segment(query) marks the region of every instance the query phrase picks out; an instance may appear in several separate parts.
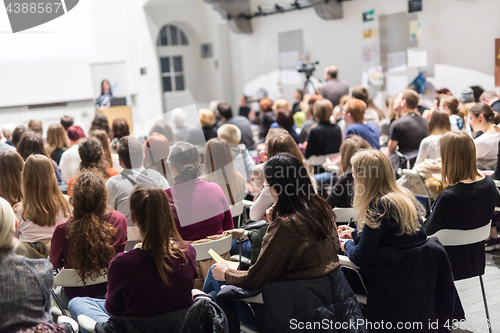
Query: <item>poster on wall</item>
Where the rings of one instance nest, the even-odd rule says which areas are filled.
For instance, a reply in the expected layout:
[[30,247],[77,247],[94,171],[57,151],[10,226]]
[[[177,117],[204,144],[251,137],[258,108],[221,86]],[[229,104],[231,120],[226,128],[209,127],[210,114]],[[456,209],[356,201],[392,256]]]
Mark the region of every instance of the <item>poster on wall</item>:
[[418,41],[422,39],[422,22],[419,20],[414,20],[409,22],[410,36],[410,41]]
[[374,43],[376,44],[364,45],[362,47],[362,53],[363,63],[378,63],[380,60],[380,48],[378,43]]
[[495,87],[500,87],[500,39],[495,39]]
[[363,22],[367,22],[372,21],[374,20],[374,16],[375,12],[373,8],[372,10],[363,12],[362,14],[363,20]]
[[408,12],[410,13],[422,11],[422,0],[408,0]]
[[366,29],[368,30],[363,30],[363,39],[367,39],[376,38],[376,29]]

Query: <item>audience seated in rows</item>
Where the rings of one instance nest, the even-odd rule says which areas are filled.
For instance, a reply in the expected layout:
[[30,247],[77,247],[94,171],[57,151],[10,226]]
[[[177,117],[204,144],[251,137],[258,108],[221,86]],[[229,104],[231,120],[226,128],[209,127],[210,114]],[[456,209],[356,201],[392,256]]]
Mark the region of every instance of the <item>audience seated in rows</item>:
[[217,184],[221,187],[227,200],[230,205],[234,205],[244,199],[245,195],[246,180],[241,174],[237,172],[229,146],[227,142],[219,138],[215,138],[208,141],[206,145],[204,159],[204,175],[200,179]]
[[[280,132],[275,129],[269,131],[267,140],[268,150],[267,155],[268,159],[281,153],[286,153],[291,155],[303,163],[305,169],[310,177],[310,181],[313,185],[313,188],[316,189],[316,182],[312,174],[312,169],[310,169],[304,164],[305,160],[297,145],[291,136],[286,132],[282,130]],[[250,209],[250,219],[254,221],[259,221],[264,219],[266,212],[275,202],[275,198],[273,197],[268,184],[264,180],[264,188]],[[265,164],[262,169],[263,172],[258,176],[265,178]]]
[[89,132],[89,137],[94,137],[98,139],[101,143],[103,150],[103,158],[106,168],[111,168],[120,172],[124,169],[119,165],[119,158],[117,153],[111,153],[110,140],[108,135],[105,130],[95,129]]
[[176,181],[171,187],[165,190],[171,204],[171,209],[174,217],[175,225],[182,239],[192,241],[202,239],[212,235],[222,234],[223,231],[233,229],[234,227],[229,204],[223,191],[218,184],[201,180],[198,176],[201,169],[200,162],[200,154],[194,145],[180,141],[175,144],[171,147],[168,161],[171,172]]
[[36,154],[28,157],[25,163],[22,176],[22,181],[23,199],[13,207],[18,223],[16,232],[16,236],[21,243],[17,249],[17,253],[24,254],[29,257],[36,258],[46,258],[49,254],[51,238],[55,228],[58,224],[66,221],[69,217],[71,213],[71,205],[68,197],[62,194],[58,187],[56,178],[53,171],[52,161],[43,155]]
[[64,151],[69,148],[69,144],[66,133],[64,129],[61,124],[56,123],[49,126],[47,133],[47,143],[46,148],[47,152],[51,159],[55,161],[59,165],[61,157]]
[[[421,116],[416,110],[418,105],[419,97],[417,93],[412,90],[407,89],[400,93],[394,102],[394,108],[400,115],[400,119],[393,122],[390,128],[390,133],[388,145],[388,150],[390,154],[395,152],[397,150],[402,154],[406,156],[410,161],[414,161],[418,153],[420,142],[429,135],[427,126],[429,122]],[[414,164],[415,163],[411,163],[410,167]],[[393,161],[393,167],[395,164]]]
[[52,317],[50,312],[51,298],[51,292],[53,285],[53,268],[48,260],[36,260],[17,255],[14,253],[13,235],[16,228],[16,218],[10,204],[4,199],[0,197],[0,281],[0,312],[1,316],[0,327],[0,332],[12,333],[35,326],[41,323],[52,323]]
[[50,159],[53,169],[55,175],[57,179],[58,184],[61,185],[62,181],[61,176],[61,171],[56,162],[51,159],[50,158],[45,148],[43,140],[40,134],[30,131],[24,133],[19,143],[16,148],[18,152],[25,161],[30,156],[34,154],[38,154],[43,155]]
[[259,138],[262,143],[264,141],[271,126],[276,120],[276,116],[272,109],[273,103],[269,98],[265,97],[265,98],[261,99],[259,103],[260,110],[259,119],[259,128],[260,126],[259,134]]
[[347,101],[344,107],[345,110],[344,115],[344,119],[348,126],[345,133],[346,137],[350,135],[357,135],[361,137],[368,142],[373,148],[378,149],[380,148],[379,137],[380,137],[380,133],[376,125],[370,122],[366,121],[364,116],[366,111],[366,104],[361,100],[356,99],[352,99]]
[[176,229],[172,213],[169,208],[169,202],[162,189],[158,188],[145,188],[137,187],[131,193],[130,208],[132,220],[138,225],[142,239],[141,245],[135,249],[116,255],[110,263],[107,275],[108,279],[105,299],[75,297],[69,302],[69,309],[74,319],[79,315],[84,314],[98,322],[107,322],[110,317],[152,317],[161,315],[191,306],[193,302],[191,293],[196,275],[196,252],[192,246],[183,241]]
[[24,162],[20,155],[15,151],[6,151],[0,154],[0,174],[2,175],[0,178],[0,197],[5,199],[13,206],[19,202],[21,202],[23,197],[22,186],[22,174],[24,166]]
[[215,125],[215,116],[214,112],[209,109],[201,109],[199,112],[199,118],[204,137],[205,141],[206,142],[207,142],[212,139],[217,137],[217,129]]
[[67,183],[71,178],[75,176],[79,168],[80,160],[78,145],[81,139],[87,137],[81,127],[72,125],[67,131],[67,135],[70,142],[71,147],[66,150],[62,155],[59,165],[61,170],[61,175],[62,181]]
[[150,130],[150,134],[153,133],[158,133],[166,137],[171,145],[178,141],[172,129],[169,125],[167,121],[163,120],[158,120],[155,124]]
[[153,131],[146,139],[143,146],[144,150],[144,160],[143,164],[144,168],[156,170],[158,172],[166,178],[169,184],[173,184],[174,182],[173,178],[170,173],[168,165],[168,156],[170,152],[170,144],[168,140],[164,135],[154,132]]
[[[477,169],[475,146],[469,135],[461,132],[451,132],[443,136],[439,141],[440,153],[442,161],[442,173],[444,183],[449,187],[440,194],[433,206],[432,211],[425,225],[427,232],[433,234],[442,229],[451,229],[468,230],[478,228],[490,223],[498,197],[497,189],[491,177],[481,175]],[[446,247],[453,272],[454,279],[458,280],[484,274],[485,257],[483,241],[472,245]]]
[[[365,87],[361,86],[356,86],[352,88],[351,95],[352,98],[363,101],[365,103],[366,107],[363,117],[364,121],[371,123],[378,127],[380,122],[385,116],[383,112],[371,102],[370,96],[368,91]],[[371,105],[369,106],[369,102]]]
[[93,170],[83,172],[76,178],[72,200],[73,211],[71,217],[65,222],[58,224],[53,233],[50,251],[50,260],[54,268],[77,269],[80,277],[83,282],[83,287],[65,287],[63,293],[63,303],[67,304],[70,299],[83,296],[103,298],[106,293],[106,283],[89,286],[84,286],[87,282],[100,276],[103,269],[107,269],[110,262],[115,255],[124,251],[127,240],[127,221],[124,215],[119,212],[107,209],[107,196],[104,179]]
[[474,139],[474,141],[476,148],[476,156],[478,168],[482,170],[490,170],[496,168],[497,146],[500,141],[500,127],[494,125],[493,121],[495,114],[489,105],[485,103],[478,103],[469,109],[469,124],[475,132],[481,132],[482,134]]
[[[16,125],[12,123],[7,123],[2,126],[2,134],[5,139],[5,144],[12,146],[13,146],[12,140],[12,136],[14,131],[16,127]],[[1,148],[3,146],[1,145],[0,145]]]
[[342,142],[342,136],[340,128],[337,125],[330,122],[330,118],[333,112],[333,105],[328,99],[322,99],[315,102],[314,107],[314,115],[318,122],[317,126],[311,128],[308,138],[306,150],[304,155],[306,159],[314,155],[318,156],[338,153]]
[[342,208],[348,208],[353,206],[354,190],[354,181],[351,160],[354,155],[361,150],[370,148],[371,147],[369,143],[361,137],[356,135],[349,135],[340,148],[341,162],[340,171],[337,175],[339,178],[327,198],[327,203],[333,208],[339,207]]
[[[219,117],[221,118],[221,125],[226,124],[230,124],[234,125],[238,127],[241,133],[241,143],[245,145],[246,149],[251,150],[255,149],[255,144],[253,139],[253,135],[250,122],[247,117],[239,116],[233,116],[232,108],[229,104],[225,103],[220,103],[217,108]],[[240,142],[236,143],[240,145]]]
[[144,169],[143,166],[144,153],[142,144],[135,138],[131,136],[125,136],[120,139],[118,146],[118,152],[120,164],[124,170],[117,175],[108,179],[106,183],[106,187],[108,194],[108,205],[114,210],[118,211],[124,215],[127,219],[128,227],[133,225],[130,213],[130,209],[129,200],[132,189],[137,185],[143,186],[154,185],[166,190],[169,186],[168,181],[157,171],[153,169]]
[[[104,158],[103,149],[101,142],[97,138],[93,137],[89,137],[84,139],[80,141],[79,145],[79,155],[81,160],[78,172],[81,172],[85,170],[94,169],[93,171],[97,173],[106,180],[120,173],[111,167],[107,167],[107,164]],[[70,179],[68,183],[67,192],[68,196],[72,196],[74,184],[76,180],[77,176],[75,176]]]
[[233,158],[235,166],[238,172],[244,176],[247,181],[247,183],[251,183],[252,175],[252,171],[255,165],[252,157],[245,146],[243,144],[239,144],[241,141],[241,132],[239,128],[235,125],[229,124],[224,124],[217,129],[218,138],[223,140],[227,142],[230,148]]
[[[366,315],[368,320],[374,322],[410,322],[439,321],[442,327],[445,321],[453,319],[455,292],[450,268],[442,245],[434,240],[427,241],[426,231],[421,224],[425,213],[423,208],[409,191],[396,185],[393,169],[388,159],[381,151],[370,149],[361,151],[354,155],[351,161],[355,183],[354,202],[353,206],[358,218],[358,224],[356,229],[346,226],[339,226],[339,234],[341,238],[341,250],[346,253],[351,261],[361,268],[368,292]],[[408,262],[405,258],[417,258]],[[426,266],[425,270],[415,265]]]
[[118,147],[118,143],[121,138],[127,136],[131,135],[130,134],[129,126],[126,120],[122,118],[118,118],[113,120],[111,131],[111,137],[112,139],[110,143],[111,148],[116,152]]

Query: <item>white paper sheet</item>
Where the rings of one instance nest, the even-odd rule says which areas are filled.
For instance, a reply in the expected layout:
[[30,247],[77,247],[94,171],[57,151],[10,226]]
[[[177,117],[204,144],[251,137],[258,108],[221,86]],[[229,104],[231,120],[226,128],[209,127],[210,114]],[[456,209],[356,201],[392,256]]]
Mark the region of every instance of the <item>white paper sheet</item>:
[[388,72],[399,72],[406,71],[407,69],[406,54],[405,50],[400,52],[395,52],[389,53],[387,54],[387,58]]
[[409,49],[407,50],[408,58],[408,67],[427,67],[428,63],[427,60],[427,51],[425,50],[415,50]]
[[387,76],[386,79],[387,85],[386,83],[387,94],[390,96],[394,95],[398,95],[401,91],[407,88],[408,84],[408,79],[407,75],[396,75],[392,76]]

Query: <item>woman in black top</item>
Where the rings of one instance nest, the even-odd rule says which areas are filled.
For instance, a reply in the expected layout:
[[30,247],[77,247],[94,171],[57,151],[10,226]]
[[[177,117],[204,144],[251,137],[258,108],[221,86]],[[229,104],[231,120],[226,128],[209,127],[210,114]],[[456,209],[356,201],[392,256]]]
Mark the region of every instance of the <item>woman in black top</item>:
[[340,148],[341,160],[341,169],[339,173],[341,176],[333,188],[327,199],[327,203],[333,208],[337,207],[346,208],[352,207],[353,203],[353,185],[354,181],[352,173],[352,168],[351,159],[354,154],[363,149],[368,149],[372,146],[365,140],[357,135],[350,135],[345,141]]
[[305,158],[307,159],[314,155],[318,156],[338,153],[342,142],[342,136],[340,128],[337,125],[330,122],[330,118],[333,112],[333,104],[327,99],[317,100],[314,106],[314,115],[319,121],[318,125],[310,130],[308,141],[305,153]]
[[[469,230],[478,228],[489,224],[493,215],[498,195],[494,182],[491,177],[481,175],[477,169],[475,144],[472,139],[464,131],[446,133],[439,141],[440,151],[442,162],[442,176],[443,182],[450,186],[438,196],[425,226],[427,233],[431,235],[442,229],[450,229]],[[458,246],[445,247],[452,267],[454,279],[458,280],[484,274],[485,263],[484,242],[479,242],[474,244]]]

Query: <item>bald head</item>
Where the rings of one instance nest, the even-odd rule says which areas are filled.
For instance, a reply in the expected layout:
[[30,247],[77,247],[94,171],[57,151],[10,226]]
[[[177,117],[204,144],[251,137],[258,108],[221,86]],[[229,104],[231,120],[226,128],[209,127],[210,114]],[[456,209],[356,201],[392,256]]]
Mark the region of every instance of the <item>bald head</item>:
[[336,79],[337,77],[338,70],[336,66],[329,66],[325,68],[325,79],[328,80],[332,79]]

